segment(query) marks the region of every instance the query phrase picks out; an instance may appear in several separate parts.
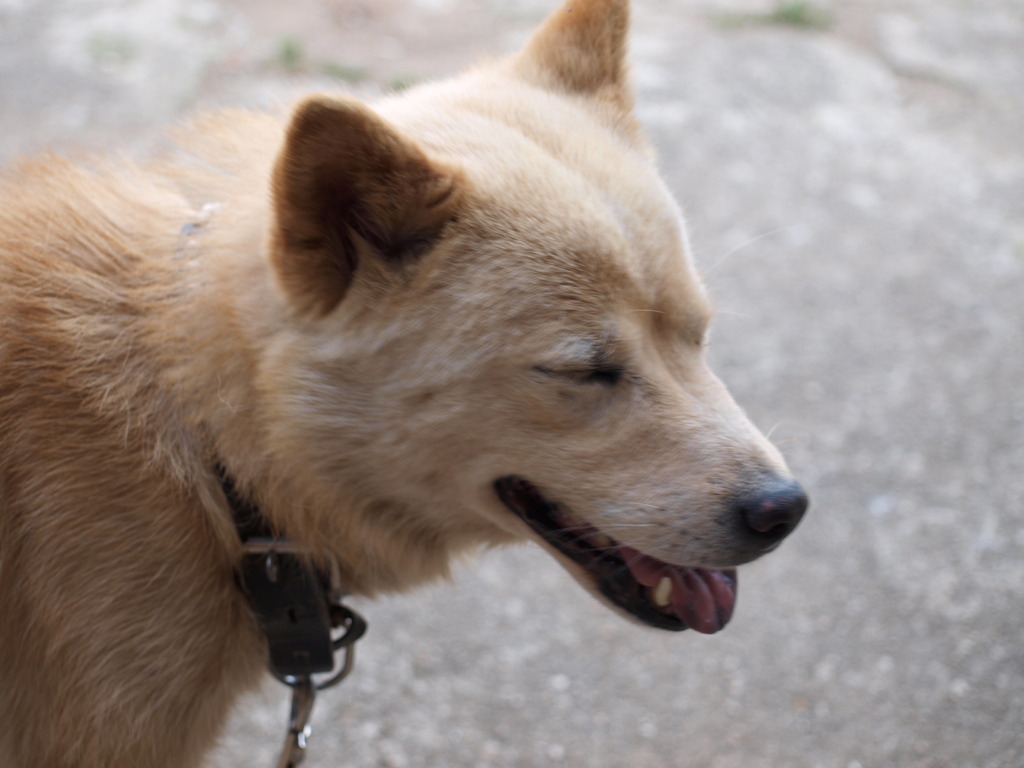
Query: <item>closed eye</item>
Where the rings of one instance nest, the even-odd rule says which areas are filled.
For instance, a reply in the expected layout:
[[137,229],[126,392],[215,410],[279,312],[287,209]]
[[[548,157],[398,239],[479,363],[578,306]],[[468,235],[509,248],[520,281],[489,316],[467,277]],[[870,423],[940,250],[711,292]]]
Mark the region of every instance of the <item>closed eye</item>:
[[625,372],[623,366],[607,363],[602,363],[591,367],[557,369],[540,366],[535,366],[535,370],[547,376],[563,379],[581,385],[599,385],[609,387],[616,385],[623,379]]

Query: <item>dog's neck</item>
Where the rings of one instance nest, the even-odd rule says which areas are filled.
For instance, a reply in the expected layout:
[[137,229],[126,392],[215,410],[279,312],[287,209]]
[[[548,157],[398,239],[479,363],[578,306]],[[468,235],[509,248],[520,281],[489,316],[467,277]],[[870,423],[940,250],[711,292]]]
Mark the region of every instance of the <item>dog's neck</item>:
[[[199,206],[181,224],[175,260],[180,301],[160,320],[165,334],[173,332],[174,346],[161,353],[181,370],[170,372],[184,407],[190,430],[205,445],[204,456],[217,458],[229,467],[236,486],[245,498],[257,501],[264,524],[302,547],[317,563],[339,560],[344,584],[352,593],[364,595],[407,588],[446,576],[453,555],[476,544],[472,540],[410,540],[417,528],[402,523],[416,516],[398,500],[377,500],[369,507],[359,495],[359,478],[344,479],[336,470],[328,475],[303,457],[301,450],[267,432],[275,407],[272,391],[289,392],[289,383],[267,376],[282,367],[267,366],[267,355],[287,357],[302,344],[312,343],[289,309],[274,278],[265,249],[265,231],[270,214],[266,201],[241,188],[226,190],[220,204]],[[232,528],[223,527],[224,546],[237,549],[237,536]]]

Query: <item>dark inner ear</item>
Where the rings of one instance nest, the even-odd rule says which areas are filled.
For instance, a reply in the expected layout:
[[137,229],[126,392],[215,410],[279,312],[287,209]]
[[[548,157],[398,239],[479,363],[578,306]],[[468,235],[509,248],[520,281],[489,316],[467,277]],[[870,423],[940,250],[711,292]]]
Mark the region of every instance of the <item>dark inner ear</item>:
[[281,285],[300,311],[323,314],[331,310],[344,296],[362,259],[377,258],[393,266],[410,262],[432,247],[446,224],[454,218],[460,198],[461,182],[457,173],[428,158],[424,152],[359,101],[316,96],[297,107],[274,172],[273,189],[275,220],[271,234],[271,260]]
[[[446,223],[454,218],[454,213],[447,215],[445,203],[455,194],[455,184],[453,180],[446,189],[440,190],[436,202],[425,199],[419,201],[419,206],[406,211],[396,211],[395,219],[388,221],[366,205],[360,199],[342,194],[337,197],[333,207],[334,215],[338,215],[337,225],[347,227],[371,246],[377,254],[396,265],[418,258],[433,245]],[[424,180],[425,185],[432,180]]]

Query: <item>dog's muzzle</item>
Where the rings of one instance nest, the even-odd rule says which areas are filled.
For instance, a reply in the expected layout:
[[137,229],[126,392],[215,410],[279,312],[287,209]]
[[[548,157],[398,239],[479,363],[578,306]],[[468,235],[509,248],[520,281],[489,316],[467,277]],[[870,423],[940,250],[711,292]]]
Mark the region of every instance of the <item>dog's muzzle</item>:
[[[598,591],[614,605],[645,624],[662,629],[680,631],[689,628],[708,634],[720,631],[731,618],[735,604],[738,584],[735,568],[719,569],[675,565],[666,563],[616,541],[590,524],[573,520],[558,503],[548,500],[532,483],[518,476],[506,476],[495,481],[494,488],[500,500],[550,546],[582,568]],[[807,498],[799,485],[786,479],[762,485],[759,490],[742,497],[732,506],[731,515],[747,561],[773,549],[796,527],[807,508]]]

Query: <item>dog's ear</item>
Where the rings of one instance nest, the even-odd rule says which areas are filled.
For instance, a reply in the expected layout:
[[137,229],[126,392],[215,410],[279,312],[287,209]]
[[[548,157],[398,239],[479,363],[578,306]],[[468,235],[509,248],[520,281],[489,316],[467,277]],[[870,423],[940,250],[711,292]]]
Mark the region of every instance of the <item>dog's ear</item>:
[[626,112],[631,111],[633,102],[626,59],[629,24],[629,0],[566,0],[562,7],[553,13],[536,31],[516,58],[515,65],[522,76],[545,87],[565,92],[589,95],[615,103]]
[[428,251],[444,227],[455,215],[462,186],[458,173],[435,162],[368,107],[355,99],[314,96],[301,103],[295,110],[272,177],[273,218],[269,244],[271,263],[286,294],[300,313],[325,315],[342,300],[360,263],[367,259],[380,259],[396,268]]

